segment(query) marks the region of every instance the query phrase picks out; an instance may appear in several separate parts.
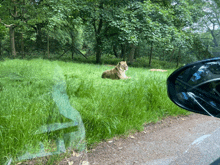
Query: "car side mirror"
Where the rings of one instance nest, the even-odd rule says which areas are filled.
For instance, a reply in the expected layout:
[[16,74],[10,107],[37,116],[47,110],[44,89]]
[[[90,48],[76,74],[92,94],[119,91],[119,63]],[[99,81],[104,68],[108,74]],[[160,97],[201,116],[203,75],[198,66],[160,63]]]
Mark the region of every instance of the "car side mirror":
[[169,98],[178,106],[189,111],[212,116],[220,118],[220,57],[214,58],[200,61],[186,65],[183,67],[175,71],[168,77],[167,82],[167,89]]

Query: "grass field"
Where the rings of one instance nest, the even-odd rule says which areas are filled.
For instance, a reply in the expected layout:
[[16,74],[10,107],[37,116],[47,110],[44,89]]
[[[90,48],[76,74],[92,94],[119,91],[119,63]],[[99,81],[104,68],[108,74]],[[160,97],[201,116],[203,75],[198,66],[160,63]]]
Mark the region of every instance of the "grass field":
[[125,73],[132,79],[124,80],[119,80],[101,79],[101,75],[103,71],[113,68],[113,66],[88,64],[79,64],[70,62],[50,61],[39,59],[35,60],[7,60],[0,63],[0,144],[0,163],[4,162],[11,157],[14,159],[19,155],[23,154],[30,146],[38,150],[37,146],[41,140],[48,148],[52,148],[50,145],[56,137],[61,136],[62,132],[59,134],[52,134],[37,135],[33,136],[38,128],[43,125],[58,122],[64,122],[70,120],[60,116],[52,97],[52,92],[55,81],[55,77],[61,77],[62,81],[65,81],[65,87],[71,106],[79,112],[82,118],[85,128],[87,147],[89,148],[94,144],[102,140],[111,138],[115,136],[125,135],[134,130],[143,130],[143,124],[155,122],[167,116],[186,115],[190,113],[179,108],[170,101],[167,95],[166,86],[166,79],[173,70],[169,70],[166,72],[152,72],[148,69],[138,68],[131,68]]

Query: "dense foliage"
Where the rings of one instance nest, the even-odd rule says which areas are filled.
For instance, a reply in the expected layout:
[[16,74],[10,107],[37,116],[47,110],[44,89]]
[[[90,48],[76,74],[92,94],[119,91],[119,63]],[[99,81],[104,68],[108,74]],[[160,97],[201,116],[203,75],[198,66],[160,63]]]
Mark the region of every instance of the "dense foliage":
[[78,55],[86,57],[92,55],[96,55],[95,63],[102,63],[102,56],[108,54],[113,55],[117,58],[126,60],[131,64],[139,57],[147,56],[149,60],[146,65],[151,66],[152,59],[157,59],[163,61],[177,62],[177,66],[181,63],[186,63],[214,56],[219,56],[219,45],[220,41],[219,34],[219,27],[220,23],[219,19],[220,11],[218,1],[202,0],[164,0],[160,1],[152,0],[117,0],[84,0],[80,1],[72,0],[38,0],[34,1],[30,0],[0,0],[0,57],[11,57],[16,58],[20,56],[25,57],[31,56],[47,58],[60,58],[71,55],[72,59]]

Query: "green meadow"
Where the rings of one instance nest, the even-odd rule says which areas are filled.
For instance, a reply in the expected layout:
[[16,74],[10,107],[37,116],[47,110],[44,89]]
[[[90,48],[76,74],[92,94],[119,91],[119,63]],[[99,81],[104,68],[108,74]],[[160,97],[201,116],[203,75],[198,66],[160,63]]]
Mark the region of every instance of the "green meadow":
[[133,78],[125,80],[118,80],[102,79],[101,75],[103,71],[114,68],[113,66],[88,64],[80,64],[71,62],[51,61],[40,59],[34,60],[6,60],[0,62],[0,163],[4,162],[11,158],[15,161],[17,156],[22,155],[30,146],[36,149],[40,141],[44,143],[49,148],[53,148],[53,141],[62,134],[55,134],[49,135],[47,134],[35,135],[36,130],[42,125],[57,122],[64,122],[69,120],[60,115],[52,98],[52,90],[55,83],[55,78],[58,74],[66,84],[66,90],[71,106],[78,111],[81,116],[85,129],[87,146],[89,149],[95,144],[101,141],[117,136],[126,135],[132,131],[141,131],[144,124],[156,122],[168,116],[188,115],[189,112],[179,108],[168,99],[166,85],[166,79],[174,70],[170,69],[166,72],[151,72],[150,69],[129,67],[126,75]]

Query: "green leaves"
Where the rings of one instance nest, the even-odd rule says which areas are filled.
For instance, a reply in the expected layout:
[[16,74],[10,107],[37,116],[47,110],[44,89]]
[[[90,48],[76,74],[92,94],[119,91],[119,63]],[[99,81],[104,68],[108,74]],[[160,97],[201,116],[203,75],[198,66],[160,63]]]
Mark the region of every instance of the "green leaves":
[[[211,5],[207,6],[208,1],[191,0],[159,1],[155,0],[137,1],[133,1],[125,0],[121,1],[99,0],[84,0],[80,1],[74,0],[47,0],[36,2],[31,2],[26,0],[22,1],[12,1],[6,0],[1,3],[0,12],[1,23],[9,25],[12,24],[16,25],[15,34],[18,32],[23,34],[25,43],[27,39],[32,43],[36,43],[35,49],[44,51],[47,39],[48,35],[50,39],[50,44],[56,45],[59,49],[63,51],[63,46],[69,50],[71,46],[75,45],[79,50],[84,46],[84,52],[96,53],[97,61],[101,62],[101,54],[106,53],[115,54],[116,57],[127,57],[131,49],[132,45],[135,47],[141,44],[151,48],[151,44],[161,47],[161,51],[172,49],[176,47],[187,48],[191,47],[193,35],[192,30],[196,27],[194,23],[198,23],[197,28],[205,25],[213,21],[218,24],[217,19],[208,19],[217,17],[214,12],[202,11],[207,7],[211,9],[216,8],[212,11],[218,11],[216,5]],[[206,13],[208,13],[203,19],[199,19]],[[16,49],[19,49],[20,45],[16,45]],[[72,50],[72,55],[75,53]],[[16,41],[16,44],[20,42]],[[24,47],[29,48],[25,45]]]

